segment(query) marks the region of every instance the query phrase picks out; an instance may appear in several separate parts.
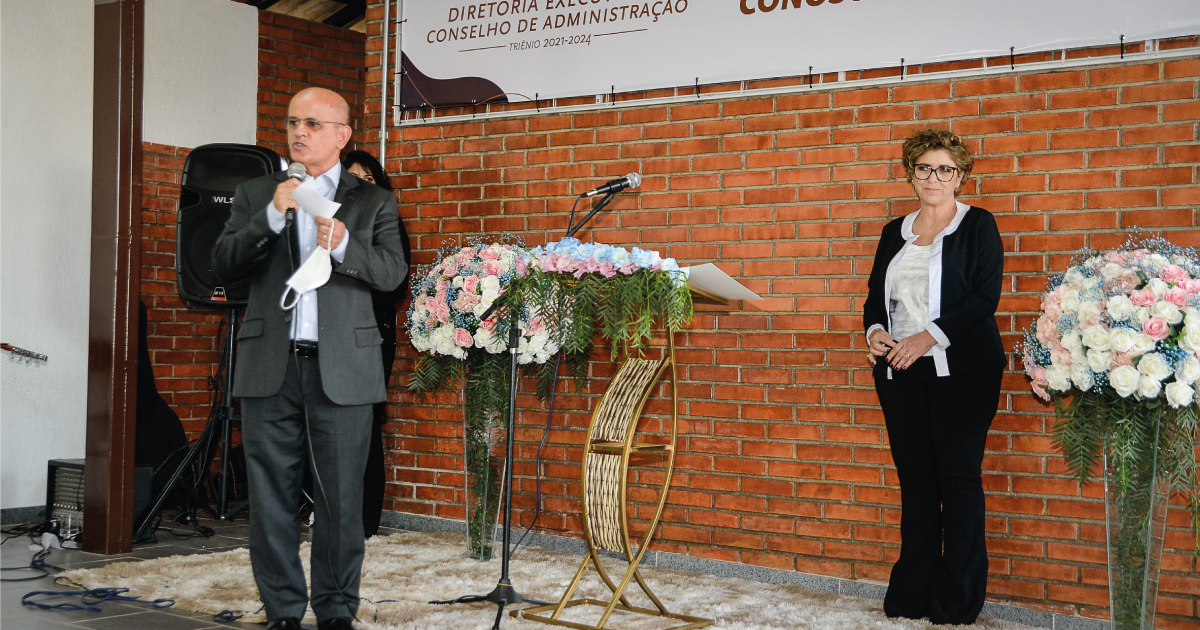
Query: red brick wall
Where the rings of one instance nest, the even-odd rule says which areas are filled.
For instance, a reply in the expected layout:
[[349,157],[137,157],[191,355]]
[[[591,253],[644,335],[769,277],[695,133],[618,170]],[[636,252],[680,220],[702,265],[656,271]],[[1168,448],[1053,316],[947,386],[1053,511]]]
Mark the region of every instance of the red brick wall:
[[[922,82],[921,73],[945,68],[912,68],[911,83],[727,100],[403,127],[391,131],[387,166],[404,190],[401,210],[420,262],[429,262],[443,241],[510,230],[533,245],[560,238],[573,195],[631,170],[643,173],[641,189],[625,194],[580,237],[607,243],[655,248],[685,264],[713,261],[766,299],[725,308],[699,307],[691,328],[680,335],[681,454],[657,550],[849,578],[885,580],[898,552],[899,491],[865,355],[860,312],[878,234],[887,221],[917,209],[898,162],[900,141],[920,125],[944,126],[962,135],[979,155],[963,198],[996,214],[1006,247],[1005,292],[997,318],[1009,350],[1030,323],[1048,274],[1062,269],[1074,249],[1119,245],[1124,229],[1135,225],[1161,230],[1177,243],[1197,246],[1200,65],[1200,55],[1177,60],[1126,62],[1110,57],[1103,66]],[[1049,440],[1053,411],[1030,396],[1027,380],[1013,362],[988,442],[984,481],[988,496],[989,598],[1070,614],[1107,617],[1102,486],[1073,482]],[[396,421],[389,424],[390,510],[456,518],[462,515],[460,406],[454,394],[419,403],[402,386],[416,355],[402,343],[401,386],[392,388]],[[560,395],[546,452],[547,510],[538,525],[570,535],[578,534],[578,463],[589,412],[612,365],[597,362],[587,396]],[[1200,586],[1187,513],[1177,505],[1170,512],[1158,627],[1197,627]],[[535,449],[546,417],[532,397],[523,396],[519,430],[518,505],[522,524],[532,518]],[[369,24],[367,116],[378,111],[379,21]],[[649,407],[649,427],[662,426],[664,405],[660,398]],[[1069,51],[1068,57],[1107,55],[1115,50]],[[1192,38],[1163,43],[1168,47],[1197,47]],[[643,485],[630,495],[643,501],[649,494]],[[368,19],[381,20],[382,7],[373,8]],[[653,508],[640,502],[639,517]]]
[[286,156],[286,129],[283,121],[287,115],[287,106],[291,96],[300,90],[312,86],[323,87],[338,92],[349,102],[355,132],[350,143],[360,143],[362,138],[365,61],[365,34],[265,11],[259,11],[260,21],[258,143]]
[[[191,149],[144,143],[142,300],[148,306],[148,341],[158,389],[182,419],[190,437],[195,438],[210,413],[212,396],[208,378],[215,374],[221,350],[217,332],[225,310],[188,307],[178,295],[175,270],[176,230],[179,188],[184,160]],[[362,118],[365,35],[273,13],[259,12],[260,28],[257,144],[287,155],[284,121],[289,96],[308,86],[320,86],[338,91],[350,101],[356,130]],[[359,142],[362,133],[357,130],[351,142]]]

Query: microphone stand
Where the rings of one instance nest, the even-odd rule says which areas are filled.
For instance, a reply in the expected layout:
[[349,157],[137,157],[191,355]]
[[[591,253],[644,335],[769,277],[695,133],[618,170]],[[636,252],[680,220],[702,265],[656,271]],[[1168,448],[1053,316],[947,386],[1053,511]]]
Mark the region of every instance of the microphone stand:
[[[492,630],[499,630],[505,607],[526,602],[541,606],[551,605],[550,603],[523,597],[513,586],[510,577],[510,557],[514,443],[516,397],[518,385],[518,369],[517,354],[520,338],[516,317],[510,317],[508,347],[510,355],[509,398],[506,439],[506,460],[504,470],[504,507],[501,576],[492,591],[485,595],[467,595],[451,600],[437,600],[428,602],[435,605],[448,605],[486,601],[496,604],[498,608]],[[613,200],[617,191],[608,193],[579,223],[569,227],[566,237],[570,237],[581,229],[585,223]],[[498,298],[479,318],[481,322],[486,320],[507,303],[507,293]]]
[[564,238],[573,236],[576,233],[596,214],[610,203],[615,198],[617,191],[607,193],[603,199],[585,216],[580,220],[578,224],[570,225]]
[[[429,602],[436,605],[447,605],[485,601],[497,604],[498,608],[492,630],[499,630],[503,612],[506,606],[528,602],[540,605],[548,605],[548,602],[524,598],[512,585],[509,572],[510,556],[513,464],[516,396],[518,385],[518,369],[517,354],[520,337],[519,330],[515,318],[510,326],[508,343],[510,356],[509,395],[509,404],[507,416],[506,449],[506,460],[504,470],[504,492],[503,542],[501,575],[494,589],[486,595],[466,595],[453,600]],[[497,308],[502,305],[503,295],[480,317],[481,321],[488,319]]]

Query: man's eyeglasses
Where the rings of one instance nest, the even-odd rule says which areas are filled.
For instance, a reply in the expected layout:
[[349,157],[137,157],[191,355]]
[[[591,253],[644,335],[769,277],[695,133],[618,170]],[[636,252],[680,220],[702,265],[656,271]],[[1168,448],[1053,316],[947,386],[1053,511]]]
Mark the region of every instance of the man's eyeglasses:
[[288,131],[295,131],[302,124],[310,131],[315,132],[319,132],[322,128],[324,124],[337,125],[347,125],[344,123],[329,121],[323,121],[311,118],[304,119],[294,118],[289,118],[285,120]]
[[932,174],[938,181],[943,182],[950,182],[958,171],[956,167],[945,165],[936,167],[926,164],[918,164],[914,166],[914,178],[921,180],[928,180]]

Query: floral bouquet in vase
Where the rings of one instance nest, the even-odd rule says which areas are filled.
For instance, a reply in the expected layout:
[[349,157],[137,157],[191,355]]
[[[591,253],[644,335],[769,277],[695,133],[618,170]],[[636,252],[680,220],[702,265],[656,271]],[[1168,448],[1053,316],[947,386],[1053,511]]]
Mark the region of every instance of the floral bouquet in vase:
[[525,272],[525,251],[509,239],[507,243],[475,241],[462,248],[440,251],[439,261],[424,268],[413,286],[414,297],[408,315],[408,331],[412,345],[421,353],[409,389],[424,393],[450,387],[455,382],[462,383],[469,556],[483,560],[492,558],[503,461],[498,444],[503,442],[509,403],[509,326],[516,324],[519,332],[518,363],[544,363],[559,350],[542,319],[517,303],[514,317],[507,308],[484,319],[485,312],[510,289],[512,281]]
[[1117,628],[1153,627],[1159,558],[1170,490],[1187,493],[1195,524],[1200,513],[1196,471],[1197,383],[1200,378],[1200,265],[1195,250],[1177,247],[1160,238],[1141,237],[1111,252],[1082,252],[1062,275],[1052,278],[1041,302],[1041,313],[1019,348],[1036,396],[1054,402],[1059,419],[1053,430],[1055,443],[1080,481],[1085,481],[1093,467],[1102,461],[1105,474],[1112,621]]

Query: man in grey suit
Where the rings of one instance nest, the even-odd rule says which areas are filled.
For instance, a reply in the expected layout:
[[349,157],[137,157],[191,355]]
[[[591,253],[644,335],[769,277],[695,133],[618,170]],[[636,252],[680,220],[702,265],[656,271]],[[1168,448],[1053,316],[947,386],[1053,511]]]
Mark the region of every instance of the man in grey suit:
[[[271,630],[297,630],[310,600],[299,555],[300,529],[296,516],[306,462],[313,463],[315,525],[312,533],[311,604],[321,630],[348,630],[358,607],[360,574],[364,550],[361,499],[372,421],[372,404],[386,399],[380,336],[372,310],[371,289],[390,291],[408,274],[399,235],[396,196],[343,171],[338,159],[351,134],[348,104],[329,89],[311,88],[295,94],[289,105],[287,122],[290,157],[306,167],[306,179],[315,178],[318,191],[342,205],[332,220],[296,211],[290,225],[286,211],[300,209],[291,195],[302,182],[281,172],[243,183],[237,190],[231,216],[214,247],[214,272],[227,281],[251,279],[248,305],[240,332],[233,394],[241,398],[250,500],[250,552],[254,573]],[[326,285],[299,295],[294,308],[285,311],[279,302],[290,276],[318,247],[327,249],[334,269]]]

